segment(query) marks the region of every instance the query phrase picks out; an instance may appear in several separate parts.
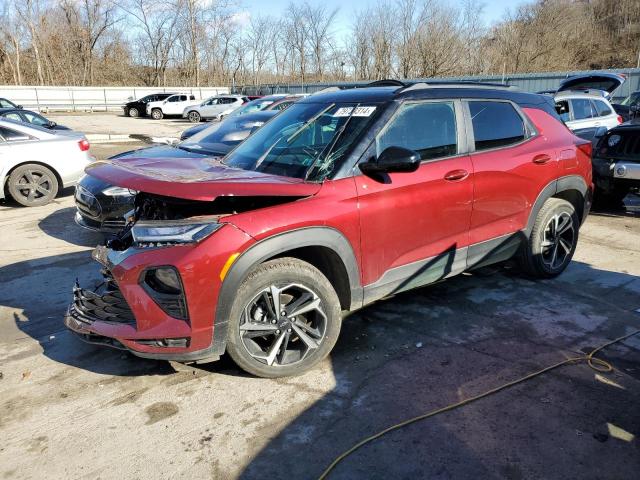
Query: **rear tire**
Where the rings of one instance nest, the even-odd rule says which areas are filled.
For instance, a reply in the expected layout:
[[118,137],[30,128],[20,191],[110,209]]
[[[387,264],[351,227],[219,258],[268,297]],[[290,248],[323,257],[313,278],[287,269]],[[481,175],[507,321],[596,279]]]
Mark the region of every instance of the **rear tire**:
[[134,107],[133,107],[128,110],[128,116],[132,118],[136,118],[140,116],[138,109]]
[[45,205],[54,199],[57,194],[59,186],[56,175],[48,168],[42,165],[36,164],[25,164],[15,169],[10,175],[8,181],[8,189],[9,193],[14,200],[21,205],[29,207]]
[[528,275],[538,278],[552,278],[562,273],[571,261],[577,245],[580,222],[574,206],[566,200],[555,198],[549,198],[543,205],[538,213],[531,233],[526,243],[522,246],[518,260],[521,267]]
[[151,117],[155,120],[160,120],[163,118],[163,114],[162,110],[158,108],[154,108],[151,112]]
[[188,114],[188,118],[191,123],[197,123],[201,121],[201,115],[196,111],[190,111]]
[[228,334],[227,351],[239,367],[249,373],[260,377],[273,378],[299,375],[310,369],[327,356],[336,343],[341,326],[341,307],[336,293],[328,280],[318,269],[306,262],[293,258],[280,258],[260,264],[242,283],[235,297],[231,311]]

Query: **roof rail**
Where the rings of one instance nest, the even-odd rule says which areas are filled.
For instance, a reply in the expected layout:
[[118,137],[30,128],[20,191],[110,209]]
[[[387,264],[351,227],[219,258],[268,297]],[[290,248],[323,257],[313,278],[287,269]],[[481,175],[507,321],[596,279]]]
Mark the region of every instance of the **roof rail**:
[[494,89],[519,90],[519,88],[513,85],[495,83],[485,82],[463,81],[435,81],[433,82],[420,82],[407,85],[405,88],[400,89],[395,93],[400,93],[415,90],[430,88],[471,88]]
[[408,85],[400,80],[392,79],[382,79],[365,84],[361,86],[357,86],[356,88],[375,87],[383,87],[390,86],[405,87]]

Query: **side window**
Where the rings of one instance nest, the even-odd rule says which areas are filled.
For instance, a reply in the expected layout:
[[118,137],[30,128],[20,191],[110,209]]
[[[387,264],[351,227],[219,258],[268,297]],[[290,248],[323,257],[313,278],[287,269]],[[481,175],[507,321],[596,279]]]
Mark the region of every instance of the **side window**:
[[48,121],[43,117],[28,112],[24,112],[23,114],[28,122],[39,126],[43,126],[48,125]]
[[194,95],[190,95],[190,100],[195,100],[195,96]]
[[457,154],[456,120],[453,102],[422,102],[420,103],[406,103],[402,105],[376,140],[376,155],[379,156],[387,147],[396,146],[411,149],[419,153],[422,160],[439,158]]
[[522,118],[510,103],[503,102],[470,101],[469,105],[472,121],[475,143],[475,150],[478,151],[507,146],[523,141],[526,133],[524,122]]
[[9,102],[4,99],[0,99],[0,108],[14,108],[14,106]]
[[5,118],[13,120],[22,122],[23,120],[18,113],[13,112],[5,115],[4,116]]
[[7,142],[19,141],[24,140],[28,140],[32,137],[24,133],[17,131],[4,127],[0,127],[0,136]]
[[572,99],[571,103],[573,111],[573,116],[574,120],[588,119],[596,116],[592,111],[591,102],[587,99]]
[[179,101],[183,102],[186,101],[187,101],[187,96],[185,95],[181,95],[179,99]]
[[596,100],[592,102],[595,104],[595,109],[598,114],[598,116],[606,116],[612,114],[611,110],[607,104],[602,101]]
[[556,111],[560,117],[563,122],[571,121],[570,120],[570,116],[569,103],[567,100],[564,100],[556,102],[555,107]]
[[176,95],[176,96],[169,97],[168,102],[176,102],[180,101],[180,97]]

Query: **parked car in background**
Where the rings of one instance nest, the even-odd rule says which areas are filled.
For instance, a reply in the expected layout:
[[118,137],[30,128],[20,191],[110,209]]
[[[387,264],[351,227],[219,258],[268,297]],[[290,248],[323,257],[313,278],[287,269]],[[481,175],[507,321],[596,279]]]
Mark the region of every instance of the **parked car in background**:
[[0,117],[9,119],[34,125],[51,130],[70,130],[70,128],[56,123],[47,119],[38,113],[29,110],[9,108],[0,109]]
[[622,117],[616,113],[608,100],[604,97],[600,91],[562,91],[554,96],[555,103],[557,112],[568,128],[576,132],[584,129],[597,129],[598,127],[603,126],[609,129],[619,125],[622,121]]
[[145,108],[146,114],[151,116],[154,120],[159,120],[166,116],[180,116],[186,107],[197,104],[196,98],[193,94],[181,93],[174,94],[161,101],[148,102]]
[[19,109],[23,108],[22,105],[17,105],[13,102],[5,98],[0,98],[0,108],[5,109]]
[[0,186],[0,198],[5,198],[6,193],[22,206],[41,206],[54,199],[60,189],[73,185],[83,173],[85,167],[94,159],[89,153],[90,144],[83,134],[70,131],[56,132],[33,125],[6,119],[0,119]]
[[616,112],[622,117],[625,122],[629,120],[634,119],[637,115],[637,111],[640,106],[640,91],[634,91],[629,95],[621,102],[617,104],[612,104],[612,105]]
[[[266,111],[251,114],[237,118],[228,118],[217,124],[203,124],[208,127],[187,141],[174,145],[155,146],[122,153],[110,159],[125,162],[139,158],[143,158],[161,162],[178,162],[207,157],[222,157],[266,122],[278,113],[278,111]],[[76,188],[75,199],[77,210],[75,218],[77,224],[83,227],[108,233],[115,233],[124,227],[127,215],[134,207],[134,199],[136,191],[119,187],[89,175],[84,175]]]
[[[279,95],[276,101],[268,100],[263,103],[257,103],[249,102],[227,115],[222,121],[232,118],[236,118],[242,115],[262,111],[273,111],[271,110],[282,111],[292,104],[304,97],[302,96],[290,96],[280,97]],[[209,127],[209,124],[205,123],[191,127],[182,132],[180,139],[185,140],[195,134]]]
[[591,195],[591,143],[579,139],[560,123],[551,98],[488,85],[415,85],[361,88],[318,94],[295,103],[263,126],[221,160],[198,158],[180,162],[144,158],[98,163],[86,169],[90,176],[136,190],[136,210],[130,224],[107,246],[94,251],[105,278],[99,291],[86,290],[76,283],[65,321],[68,328],[91,343],[126,349],[141,357],[182,361],[213,361],[226,351],[243,370],[262,377],[294,376],[311,368],[328,355],[338,339],[343,314],[394,294],[436,282],[471,269],[516,257],[530,277],[551,278],[564,272],[576,249],[581,224],[589,212]]
[[163,101],[176,93],[156,93],[154,94],[147,95],[141,98],[127,103],[122,107],[124,115],[130,117],[134,118],[148,115],[147,114],[146,109],[146,105],[151,102],[156,102]]
[[640,191],[640,122],[631,120],[610,130],[600,137],[595,147],[592,161],[595,187],[595,200],[608,200],[619,204],[632,190]]
[[182,113],[182,118],[187,118],[190,122],[195,123],[212,119],[219,119],[237,109],[249,101],[247,97],[236,95],[219,95],[207,99],[198,105],[193,105],[186,107]]

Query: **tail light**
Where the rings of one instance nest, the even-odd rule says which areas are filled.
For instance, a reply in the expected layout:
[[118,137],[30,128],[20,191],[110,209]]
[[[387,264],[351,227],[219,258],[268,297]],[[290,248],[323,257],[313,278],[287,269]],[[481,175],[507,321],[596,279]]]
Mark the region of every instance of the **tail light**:
[[590,158],[592,158],[592,143],[587,141],[588,142],[581,142],[576,144],[576,145],[579,150]]
[[621,124],[623,123],[623,119],[622,116],[618,115],[617,118],[618,123]]
[[78,142],[78,145],[81,151],[88,151],[90,148],[90,144],[87,139],[83,139]]

